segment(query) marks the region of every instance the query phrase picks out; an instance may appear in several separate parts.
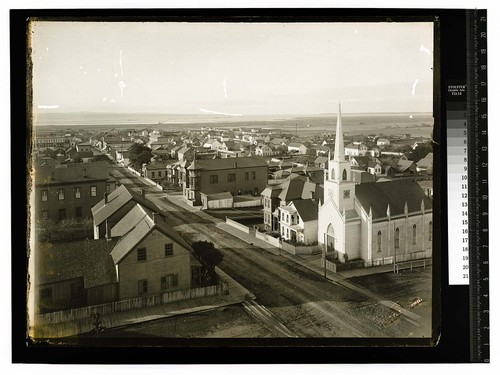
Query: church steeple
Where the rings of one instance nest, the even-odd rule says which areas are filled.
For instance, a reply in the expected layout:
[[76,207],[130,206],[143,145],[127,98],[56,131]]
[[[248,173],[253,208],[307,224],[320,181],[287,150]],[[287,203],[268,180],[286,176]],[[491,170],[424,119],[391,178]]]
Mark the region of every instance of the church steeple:
[[324,182],[324,202],[331,198],[339,211],[353,209],[354,203],[355,183],[351,179],[351,167],[350,162],[345,159],[345,154],[344,145],[340,101],[339,103],[334,152],[333,159],[329,158],[328,167],[328,177]]
[[342,126],[341,113],[341,105],[339,100],[339,102],[336,131],[335,145],[334,154],[334,160],[337,161],[345,161],[344,145],[343,134]]

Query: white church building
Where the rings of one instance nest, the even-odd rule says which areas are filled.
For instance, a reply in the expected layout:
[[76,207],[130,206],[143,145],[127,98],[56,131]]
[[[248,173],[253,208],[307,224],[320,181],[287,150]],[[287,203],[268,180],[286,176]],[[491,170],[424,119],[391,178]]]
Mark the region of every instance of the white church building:
[[351,180],[351,167],[345,156],[340,104],[339,103],[334,154],[328,162],[328,169],[325,173],[323,201],[319,204],[318,223],[318,243],[326,246],[328,255],[341,262],[349,260],[363,260],[365,267],[431,257],[432,251],[432,201],[424,192],[417,182],[408,179],[404,179],[382,182],[373,182],[358,184]]

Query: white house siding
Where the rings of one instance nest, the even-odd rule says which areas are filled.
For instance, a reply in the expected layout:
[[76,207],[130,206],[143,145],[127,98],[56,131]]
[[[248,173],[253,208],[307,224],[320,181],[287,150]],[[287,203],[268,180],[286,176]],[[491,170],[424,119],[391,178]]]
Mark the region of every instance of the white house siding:
[[317,240],[318,230],[318,220],[314,220],[304,223],[301,218],[300,221],[300,225],[303,229],[303,235],[301,241],[307,244],[314,242]]
[[[147,279],[148,283],[148,294],[158,293],[162,292],[161,287],[161,277],[171,274],[178,274],[178,286],[164,291],[171,291],[189,289],[191,284],[191,277],[190,254],[188,251],[155,229],[133,250],[119,263],[119,293],[121,299],[138,297],[138,280]],[[147,261],[137,262],[137,248],[146,248],[147,256]],[[165,257],[165,244],[173,242],[173,256]]]

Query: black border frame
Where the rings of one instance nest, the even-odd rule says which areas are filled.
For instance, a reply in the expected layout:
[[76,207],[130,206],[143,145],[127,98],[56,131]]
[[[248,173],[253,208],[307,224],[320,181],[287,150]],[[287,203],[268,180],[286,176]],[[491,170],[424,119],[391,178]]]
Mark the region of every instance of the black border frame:
[[[469,362],[470,355],[469,312],[469,288],[465,286],[448,286],[447,251],[447,229],[446,156],[446,127],[441,113],[445,106],[445,84],[448,79],[466,79],[465,24],[466,11],[462,9],[447,10],[439,9],[166,9],[57,9],[37,10],[10,10],[11,86],[11,184],[12,196],[11,207],[12,237],[12,362],[17,363],[79,363],[138,364],[142,363],[161,364],[314,363],[450,363]],[[395,347],[376,346],[378,339],[364,339],[360,342],[353,339],[342,339],[342,345],[335,339],[297,339],[291,344],[288,339],[260,339],[257,346],[254,339],[242,340],[227,339],[187,340],[173,339],[168,347],[154,347],[155,343],[128,341],[127,346],[83,346],[81,341],[77,345],[61,345],[55,340],[33,344],[26,335],[27,314],[26,310],[27,270],[26,253],[19,249],[21,240],[28,246],[27,220],[28,216],[27,192],[29,185],[26,170],[18,165],[27,165],[31,151],[28,102],[30,93],[27,81],[29,70],[27,55],[27,24],[28,19],[54,19],[72,21],[147,21],[236,22],[311,22],[354,21],[376,22],[415,21],[434,21],[436,25],[434,39],[435,62],[434,79],[434,107],[435,119],[434,140],[439,144],[434,161],[434,226],[433,299],[437,304],[433,311],[433,323],[436,345],[415,347],[415,339],[405,340],[395,339]],[[26,153],[18,152],[26,145]]]

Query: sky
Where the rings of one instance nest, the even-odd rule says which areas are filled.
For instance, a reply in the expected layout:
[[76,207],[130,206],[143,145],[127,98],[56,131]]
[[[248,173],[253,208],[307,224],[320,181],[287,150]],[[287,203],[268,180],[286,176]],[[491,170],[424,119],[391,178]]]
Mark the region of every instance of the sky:
[[188,114],[220,113],[232,115],[306,114],[335,113],[340,99],[344,113],[403,112],[432,112],[433,23],[159,23],[57,22],[37,21],[32,24],[33,91],[35,112],[71,112],[86,111],[122,113],[144,112]]

